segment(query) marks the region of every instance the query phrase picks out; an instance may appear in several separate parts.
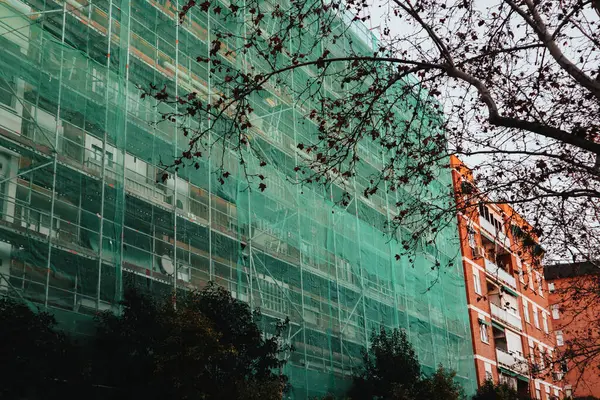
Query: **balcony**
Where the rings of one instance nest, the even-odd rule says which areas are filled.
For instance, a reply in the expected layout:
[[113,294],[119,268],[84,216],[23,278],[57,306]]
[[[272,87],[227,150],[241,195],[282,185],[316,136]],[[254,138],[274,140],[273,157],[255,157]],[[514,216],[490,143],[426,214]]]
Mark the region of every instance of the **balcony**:
[[491,313],[493,317],[508,325],[522,331],[522,322],[520,317],[514,314],[513,314],[493,303],[490,303]]
[[510,241],[506,234],[498,229],[491,223],[486,219],[480,216],[479,220],[479,224],[482,229],[487,232],[489,236],[497,242],[501,244],[506,248],[510,248]]
[[494,263],[486,258],[484,258],[485,266],[485,270],[494,277],[505,283],[509,286],[515,289],[517,288],[516,282],[516,278],[506,271],[498,266]]
[[506,234],[504,232],[500,231],[497,234],[497,238],[500,243],[505,247],[508,248],[510,248],[510,241]]
[[496,229],[492,223],[491,223],[486,219],[480,216],[479,220],[479,224],[481,228],[482,228],[490,234],[491,234],[491,236],[495,238],[496,236]]
[[527,360],[515,352],[508,352],[504,350],[497,348],[496,351],[497,361],[499,366],[509,369],[523,375],[527,375],[529,370]]

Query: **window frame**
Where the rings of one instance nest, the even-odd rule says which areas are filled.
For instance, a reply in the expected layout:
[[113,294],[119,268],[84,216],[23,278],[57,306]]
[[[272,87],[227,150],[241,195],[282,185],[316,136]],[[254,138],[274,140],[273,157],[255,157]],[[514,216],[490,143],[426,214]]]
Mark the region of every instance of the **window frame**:
[[0,99],[7,98],[10,104],[0,100],[0,107],[6,107],[12,110],[16,110],[17,100],[17,96],[14,95],[17,91],[17,84],[15,79],[12,76],[11,78],[1,79],[0,82],[0,91],[6,93],[6,97],[0,95]]
[[535,345],[534,343],[530,338],[528,343],[529,351],[529,357],[532,364],[535,364]]
[[543,282],[543,278],[540,272],[536,271],[535,272],[536,275],[537,291],[539,295],[539,296],[544,297]]
[[480,330],[480,339],[482,343],[489,344],[489,336],[486,324],[479,322]]
[[490,381],[494,382],[493,373],[492,364],[485,362],[484,363],[484,368],[486,380],[490,380]]
[[539,313],[537,307],[533,304],[532,303],[534,324],[536,328],[541,330],[541,328],[539,318]]
[[526,323],[531,324],[531,318],[529,314],[529,305],[527,300],[523,298],[523,308],[524,318]]
[[553,320],[557,320],[560,319],[560,307],[558,304],[554,304],[552,305],[551,306],[551,310],[552,318]]
[[472,268],[472,272],[474,284],[474,289],[475,293],[479,295],[483,295],[481,281],[479,271],[474,265]]

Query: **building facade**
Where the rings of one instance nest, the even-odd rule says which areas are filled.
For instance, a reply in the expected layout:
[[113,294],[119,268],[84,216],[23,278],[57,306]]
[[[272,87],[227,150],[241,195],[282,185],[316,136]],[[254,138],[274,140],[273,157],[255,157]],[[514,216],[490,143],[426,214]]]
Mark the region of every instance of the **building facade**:
[[[550,304],[557,347],[559,352],[573,351],[577,356],[565,358],[561,366],[565,374],[564,381],[565,393],[575,398],[584,398],[588,396],[600,398],[600,379],[598,366],[600,361],[594,351],[600,339],[600,327],[598,321],[598,316],[600,312],[600,304],[598,300],[598,267],[595,263],[583,262],[579,263],[547,265],[544,269],[545,275],[548,282],[550,295]],[[592,350],[591,356],[585,356],[587,350]]]
[[551,362],[555,348],[555,343],[552,333],[553,328],[548,299],[548,288],[537,255],[541,249],[534,239],[528,247],[523,245],[522,228],[528,228],[527,223],[509,206],[474,202],[475,206],[468,206],[469,199],[478,198],[471,171],[456,157],[452,157],[451,162],[454,186],[459,206],[458,222],[471,328],[477,379],[480,385],[487,380],[507,383],[520,393],[527,394],[534,399],[549,400],[563,398],[561,376],[555,373]]
[[[50,309],[68,330],[84,333],[96,311],[115,309],[125,285],[138,285],[155,292],[200,288],[211,280],[230,289],[234,296],[262,309],[264,330],[272,329],[274,320],[290,316],[291,326],[287,339],[297,350],[290,354],[285,373],[291,378],[290,398],[302,398],[344,391],[374,328],[380,325],[405,328],[427,372],[441,364],[456,371],[468,394],[474,390],[475,374],[462,267],[454,267],[440,277],[431,270],[437,260],[449,260],[459,243],[456,227],[448,227],[420,249],[413,269],[405,258],[395,260],[402,248],[383,234],[386,222],[391,220],[402,191],[362,196],[370,174],[382,166],[382,155],[367,146],[361,147],[359,173],[349,181],[351,200],[346,207],[336,205],[342,190],[334,184],[328,188],[299,186],[288,181],[303,156],[297,150],[297,143],[317,131],[288,93],[266,86],[264,98],[255,100],[251,140],[271,161],[261,170],[269,179],[266,191],[248,190],[235,156],[218,148],[199,160],[199,170],[182,169],[164,182],[160,166],[182,153],[188,140],[177,124],[159,123],[161,114],[175,109],[141,97],[138,87],[153,83],[178,95],[196,91],[201,99],[210,99],[213,81],[221,78],[196,61],[196,56],[207,56],[214,27],[235,30],[243,26],[243,21],[225,23],[220,16],[194,8],[183,23],[177,23],[177,0],[67,0],[31,1],[9,0],[0,3],[0,292]],[[371,53],[374,39],[368,31],[356,27],[330,47],[332,54],[342,54],[349,41]],[[450,197],[452,182],[448,170],[441,170],[436,182]],[[222,55],[224,63],[245,63],[247,59],[225,50]],[[216,173],[220,162],[226,162],[231,175],[223,184]],[[249,159],[247,168],[258,168],[258,160]],[[302,70],[291,77],[302,83]],[[189,121],[196,127],[204,121]],[[427,290],[435,281],[437,290]]]

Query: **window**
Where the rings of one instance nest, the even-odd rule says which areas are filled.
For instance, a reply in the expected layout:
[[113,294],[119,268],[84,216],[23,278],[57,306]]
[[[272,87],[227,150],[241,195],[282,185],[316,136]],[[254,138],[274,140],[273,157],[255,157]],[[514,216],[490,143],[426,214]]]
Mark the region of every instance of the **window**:
[[[102,148],[96,145],[92,144],[91,148],[92,146],[93,159],[100,162],[102,161],[102,155],[103,151]],[[110,151],[106,151],[106,163],[108,166],[112,166],[113,162],[113,155]]]
[[523,306],[524,318],[526,322],[527,323],[531,324],[529,312],[528,302],[523,297]]
[[518,274],[520,282],[523,284],[525,283],[525,278],[522,265],[521,259],[517,256],[516,255],[516,260],[517,264]]
[[564,345],[564,340],[562,331],[558,330],[555,332],[556,338],[556,342],[558,346],[560,346]]
[[547,314],[544,312],[542,312],[542,314],[543,328],[545,333],[549,333],[548,325]]
[[262,302],[261,307],[270,310],[286,314],[288,310],[287,294],[289,287],[287,284],[273,279],[267,276],[260,274],[256,277],[261,280],[259,282],[261,288],[262,296]]
[[489,343],[489,340],[487,326],[485,323],[480,322],[480,337],[482,342],[485,343]]
[[545,364],[544,355],[545,353],[541,344],[538,345],[539,357],[539,365],[542,370],[545,368]]
[[565,387],[565,396],[569,398],[572,397],[572,389],[570,385]]
[[485,379],[488,380],[493,381],[492,365],[489,363],[485,362],[484,364],[485,372]]
[[528,341],[529,347],[529,356],[531,364],[535,364],[535,349],[534,345],[533,340],[529,339],[529,343]]
[[555,320],[560,318],[559,307],[559,305],[557,304],[551,306],[552,314],[552,318],[555,319]]
[[537,307],[534,305],[532,305],[533,311],[534,323],[536,328],[540,329],[540,325],[538,311]]
[[475,293],[479,295],[482,295],[482,290],[480,277],[479,272],[476,267],[473,267],[473,273],[474,289]]
[[100,94],[104,94],[105,91],[104,78],[101,72],[95,68],[92,68],[92,80],[91,78],[92,86],[92,91],[95,93]]
[[502,230],[502,226],[501,222],[500,222],[496,219],[494,217],[493,222],[494,226],[500,233]]
[[347,260],[339,258],[336,259],[336,263],[338,270],[338,278],[346,282],[353,283],[353,277],[352,270],[350,264]]
[[525,283],[525,279],[522,267],[520,264],[518,267],[518,271],[519,281],[523,284]]
[[528,277],[528,283],[527,283],[529,287],[532,291],[535,291],[533,280],[532,268],[529,266],[527,267]]
[[550,394],[550,387],[547,383],[545,386],[545,391],[547,395],[548,398]]
[[283,138],[282,133],[278,128],[279,122],[279,114],[277,114],[277,118],[271,117],[271,121],[263,120],[263,130],[273,141],[277,143],[281,143]]
[[549,282],[551,283],[548,283],[548,290],[551,294],[552,293],[555,291],[555,284],[553,282]]
[[5,204],[6,186],[7,182],[4,182],[0,183],[0,217],[1,219],[4,215],[5,211]]
[[16,86],[12,78],[5,79],[0,77],[0,103],[12,108],[16,107],[16,98],[14,95]]
[[492,224],[497,231],[502,232],[503,230],[503,224],[499,218],[488,209],[489,208],[483,205],[481,203],[479,207],[480,214],[483,218],[487,220],[490,224]]
[[315,256],[313,251],[312,250],[312,246],[307,242],[302,240],[301,245],[301,261],[306,265],[314,265],[315,263]]
[[543,297],[543,279],[540,273],[536,271],[536,278],[538,290],[538,294]]

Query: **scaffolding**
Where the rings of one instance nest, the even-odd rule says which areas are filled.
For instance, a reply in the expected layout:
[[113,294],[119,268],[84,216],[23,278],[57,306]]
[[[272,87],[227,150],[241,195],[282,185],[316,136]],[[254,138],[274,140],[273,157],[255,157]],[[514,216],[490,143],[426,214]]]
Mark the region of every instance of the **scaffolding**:
[[[290,316],[291,328],[287,339],[294,347],[284,371],[291,379],[290,399],[344,392],[368,342],[370,331],[380,325],[405,328],[426,371],[431,372],[440,364],[453,369],[469,394],[476,386],[463,274],[460,262],[440,275],[431,268],[437,260],[451,260],[459,247],[456,227],[449,227],[437,235],[434,246],[424,247],[412,266],[406,258],[395,260],[402,247],[382,233],[399,195],[383,191],[368,198],[361,195],[369,173],[384,164],[376,149],[363,148],[362,174],[352,179],[352,200],[345,208],[336,204],[342,193],[338,187],[300,186],[287,179],[302,160],[296,145],[312,133],[302,111],[289,95],[271,86],[266,97],[256,100],[252,143],[270,161],[261,170],[269,179],[266,191],[247,190],[234,156],[224,152],[232,177],[221,185],[214,173],[219,152],[201,159],[199,171],[182,170],[162,182],[160,163],[178,156],[187,142],[177,124],[157,123],[169,106],[140,99],[138,85],[170,85],[176,94],[194,91],[206,97],[211,95],[214,76],[196,57],[208,53],[212,26],[230,30],[219,17],[194,8],[183,23],[177,22],[178,1],[160,0],[50,0],[30,1],[8,0],[0,2],[0,294],[14,295],[38,307],[52,310],[68,330],[84,333],[97,310],[116,310],[125,283],[144,286],[157,293],[199,288],[211,280],[231,290],[234,296],[262,309],[264,330],[272,329],[272,321]],[[351,34],[368,49],[373,40],[369,32],[355,27]],[[450,173],[438,177],[440,190],[451,190]],[[302,84],[302,72],[291,77]]]

